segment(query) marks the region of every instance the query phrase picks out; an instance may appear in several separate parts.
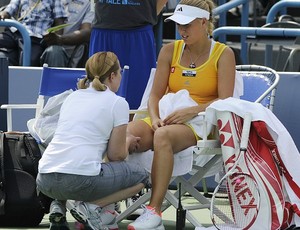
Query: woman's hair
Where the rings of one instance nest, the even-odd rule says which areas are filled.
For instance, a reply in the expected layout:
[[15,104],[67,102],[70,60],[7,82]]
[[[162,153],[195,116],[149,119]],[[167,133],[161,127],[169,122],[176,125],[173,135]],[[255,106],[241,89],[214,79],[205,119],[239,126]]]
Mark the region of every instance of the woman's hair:
[[208,21],[209,22],[208,26],[208,30],[207,32],[211,37],[214,29],[215,20],[213,16],[212,15],[212,11],[216,6],[213,0],[182,0],[178,3],[180,4],[192,6],[200,8],[209,12],[210,13],[210,17]]
[[78,88],[80,89],[84,89],[88,87],[90,82],[92,82],[92,87],[98,91],[102,91],[106,90],[106,86],[103,84],[106,78],[107,78],[114,72],[116,73],[119,69],[120,68],[118,59],[116,55],[112,52],[98,52],[91,56],[87,61],[85,67],[87,75],[85,78],[80,80],[78,84]]

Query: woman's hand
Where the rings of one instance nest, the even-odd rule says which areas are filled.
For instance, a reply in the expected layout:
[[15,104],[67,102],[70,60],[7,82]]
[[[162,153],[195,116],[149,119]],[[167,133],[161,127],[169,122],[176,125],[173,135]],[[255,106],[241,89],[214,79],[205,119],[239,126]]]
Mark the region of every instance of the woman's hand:
[[196,107],[187,107],[189,108],[180,109],[172,113],[166,117],[163,121],[165,125],[179,124],[183,124],[192,119],[200,112],[199,110],[199,106],[194,106]]
[[157,119],[152,119],[152,127],[153,131],[155,131],[159,128],[165,126],[165,123],[159,118],[155,118]]

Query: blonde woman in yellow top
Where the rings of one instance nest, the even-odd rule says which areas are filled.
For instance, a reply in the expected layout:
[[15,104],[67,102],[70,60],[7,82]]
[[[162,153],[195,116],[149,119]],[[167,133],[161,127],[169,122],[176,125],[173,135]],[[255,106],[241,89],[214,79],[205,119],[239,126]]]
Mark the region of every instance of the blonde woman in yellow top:
[[[174,154],[191,146],[196,144],[197,138],[192,128],[184,123],[196,117],[198,113],[203,111],[214,101],[233,96],[234,83],[235,79],[235,59],[233,51],[225,45],[212,40],[211,36],[213,29],[213,24],[212,11],[215,6],[212,0],[181,0],[177,6],[172,16],[166,19],[167,22],[171,20],[177,23],[178,31],[181,36],[182,40],[167,44],[162,48],[158,58],[157,69],[155,74],[153,86],[149,97],[148,106],[149,118],[144,120],[139,120],[129,123],[127,130],[129,134],[135,136],[137,140],[134,145],[130,145],[130,151],[139,152],[143,152],[150,149],[154,149],[154,156],[151,173],[152,187],[152,193],[150,202],[148,206],[144,207],[144,213],[134,222],[128,225],[129,230],[159,229],[164,229],[161,216],[161,206],[165,196],[170,180],[172,174],[174,159]],[[159,115],[159,101],[168,92],[175,93],[184,88],[189,91],[191,98],[198,103],[198,105],[178,110],[169,114],[166,118],[162,120]]]

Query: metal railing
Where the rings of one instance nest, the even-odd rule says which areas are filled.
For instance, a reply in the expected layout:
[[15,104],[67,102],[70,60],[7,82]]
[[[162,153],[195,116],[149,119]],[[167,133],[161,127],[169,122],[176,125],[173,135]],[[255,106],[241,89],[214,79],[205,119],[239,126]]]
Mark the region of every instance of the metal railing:
[[19,22],[11,19],[7,19],[3,20],[0,20],[0,27],[14,27],[18,29],[18,30],[21,34],[23,38],[24,47],[23,52],[23,66],[30,66],[31,58],[31,39],[28,32],[24,26]]
[[[219,22],[218,27],[222,27],[227,25],[227,22],[226,15],[228,11],[241,5],[242,5],[241,21],[241,25],[242,27],[246,27],[249,26],[249,0],[237,0],[226,2],[226,0],[219,0],[218,3],[219,6],[214,9],[213,12],[214,16],[220,15],[219,16]],[[219,41],[222,42],[226,43],[226,37],[225,35],[221,35],[219,38]],[[245,41],[245,37],[241,37],[241,40]]]
[[[267,15],[266,22],[267,24],[270,23],[274,22],[275,18],[276,20],[276,15],[283,10],[284,10],[288,7],[300,7],[300,1],[298,0],[281,0],[272,6]],[[269,45],[266,45],[265,58],[265,65],[271,67],[272,65],[272,52],[273,46]]]
[[[241,59],[244,64],[249,64],[247,59],[248,55],[248,45],[245,41],[246,35],[270,36],[278,36],[283,38],[286,37],[294,37],[300,35],[300,29],[278,28],[271,28],[251,27],[223,26],[225,27],[220,27],[215,30],[213,34],[213,38],[219,38],[225,35],[241,35]],[[284,11],[286,7],[300,7],[300,0],[281,0],[281,1],[273,5],[268,13],[266,21],[267,23],[271,23],[275,20],[277,13]],[[265,58],[265,65],[272,68],[272,45],[266,45]]]
[[[216,38],[221,35],[223,34],[230,35],[246,35],[265,36],[283,37],[287,37],[300,36],[300,30],[298,29],[282,28],[273,28],[253,27],[242,27],[230,26],[226,26],[224,27],[218,28],[214,31],[213,35],[215,39]],[[241,56],[243,63],[248,63],[248,60],[246,60],[247,56]],[[265,65],[269,67],[272,67],[269,65],[268,64],[270,60],[265,59]]]
[[[215,16],[219,16],[219,20],[218,27],[221,27],[226,25],[227,24],[226,15],[229,10],[241,5],[243,6],[242,9],[241,26],[245,26],[245,27],[249,25],[249,20],[248,22],[249,14],[249,0],[235,0],[228,2],[225,1],[227,0],[219,0],[218,3],[219,6],[214,9],[213,11],[213,15]],[[219,37],[219,41],[224,42],[226,42],[226,35]],[[176,27],[176,36],[175,34],[176,39],[181,39]],[[179,1],[180,0],[177,0],[177,4]]]

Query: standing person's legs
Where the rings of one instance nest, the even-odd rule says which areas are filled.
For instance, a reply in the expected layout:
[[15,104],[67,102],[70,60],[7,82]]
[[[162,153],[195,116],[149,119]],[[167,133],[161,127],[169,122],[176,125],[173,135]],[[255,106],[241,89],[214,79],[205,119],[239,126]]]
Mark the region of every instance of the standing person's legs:
[[152,26],[149,25],[141,28],[129,30],[118,30],[96,29],[92,30],[89,49],[89,56],[99,51],[112,51],[118,56],[121,66],[128,65],[129,67],[129,76],[127,86],[126,99],[129,104],[131,109],[137,109],[139,106],[150,75],[151,68],[156,67],[156,52],[154,35]]
[[[124,60],[128,62],[124,63],[130,66],[129,77],[127,85],[127,90],[126,99],[129,104],[131,109],[136,109],[140,106],[141,100],[143,95],[150,76],[151,69],[156,67],[156,49],[154,35],[152,26],[148,26],[131,32],[130,36],[125,37],[129,40],[125,41],[127,45],[128,52],[123,52],[120,60],[124,59]],[[121,53],[122,52],[123,48],[120,48]]]

